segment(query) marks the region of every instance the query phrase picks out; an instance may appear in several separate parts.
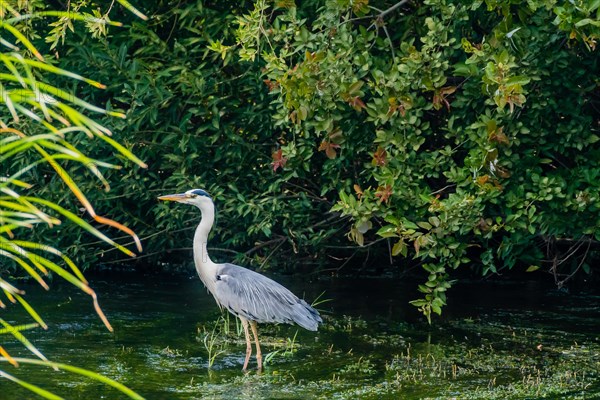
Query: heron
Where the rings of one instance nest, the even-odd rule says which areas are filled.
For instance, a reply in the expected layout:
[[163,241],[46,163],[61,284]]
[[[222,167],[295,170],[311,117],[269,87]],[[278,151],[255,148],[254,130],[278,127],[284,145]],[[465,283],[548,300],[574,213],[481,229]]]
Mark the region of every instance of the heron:
[[240,319],[244,331],[246,343],[246,355],[242,371],[246,371],[252,352],[252,334],[256,349],[257,370],[262,371],[262,356],[258,336],[257,323],[281,323],[296,324],[310,331],[316,331],[322,320],[318,311],[280,284],[261,274],[246,268],[230,263],[214,263],[207,253],[208,236],[214,224],[215,208],[212,197],[204,189],[192,189],[184,193],[159,196],[159,200],[177,202],[197,206],[201,213],[201,221],[196,229],[193,241],[193,252],[195,266],[200,279],[214,298],[221,310],[225,309]]

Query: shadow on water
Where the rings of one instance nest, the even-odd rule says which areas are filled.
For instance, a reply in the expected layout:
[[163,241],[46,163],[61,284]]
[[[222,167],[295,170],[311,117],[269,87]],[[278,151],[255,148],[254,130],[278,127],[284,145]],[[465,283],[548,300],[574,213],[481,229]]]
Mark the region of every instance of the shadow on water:
[[[71,287],[56,285],[46,294],[32,285],[27,289],[27,299],[46,319],[50,329],[29,331],[27,337],[51,360],[91,369],[124,383],[148,399],[440,399],[454,398],[467,399],[600,398],[600,298],[592,296],[582,297],[555,294],[538,283],[461,283],[452,291],[444,316],[429,327],[407,301],[417,297],[414,284],[391,279],[324,279],[313,283],[305,279],[277,279],[310,301],[324,291],[330,301],[322,304],[325,323],[317,334],[288,326],[261,325],[260,330],[265,353],[273,352],[262,375],[241,373],[245,347],[243,337],[238,335],[234,318],[225,323],[213,300],[196,277],[122,274],[94,277],[91,283],[99,296],[101,305],[116,330],[114,334],[107,331],[94,313],[89,297]],[[105,386],[87,379],[39,367],[21,365],[10,373],[71,399],[123,398],[120,394]],[[34,395],[0,379],[0,399],[27,399]],[[7,349],[12,355],[31,356],[16,343],[8,343]],[[215,356],[213,366],[209,368],[211,354]]]

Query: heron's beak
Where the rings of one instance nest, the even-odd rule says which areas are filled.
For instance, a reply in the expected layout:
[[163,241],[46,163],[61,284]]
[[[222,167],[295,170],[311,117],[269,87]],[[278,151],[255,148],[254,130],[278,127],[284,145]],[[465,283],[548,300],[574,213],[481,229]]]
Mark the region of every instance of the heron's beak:
[[187,198],[188,197],[184,194],[169,194],[171,195],[166,195],[158,197],[159,200],[166,201],[175,201],[180,202]]

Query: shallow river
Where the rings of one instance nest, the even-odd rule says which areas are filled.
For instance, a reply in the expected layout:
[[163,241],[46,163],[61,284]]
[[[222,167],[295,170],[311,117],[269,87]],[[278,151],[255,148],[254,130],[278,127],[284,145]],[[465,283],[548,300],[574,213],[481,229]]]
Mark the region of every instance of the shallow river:
[[[251,359],[249,374],[241,373],[246,346],[233,317],[227,323],[197,277],[131,274],[93,276],[89,281],[99,296],[101,306],[115,329],[114,333],[108,332],[94,312],[88,296],[69,286],[54,284],[50,292],[43,292],[33,285],[25,285],[28,300],[45,319],[49,330],[36,329],[25,332],[28,339],[50,360],[82,367],[99,372],[126,385],[148,399],[524,399],[547,398],[584,399],[600,398],[600,297],[562,295],[538,284],[462,283],[449,292],[449,303],[442,318],[435,318],[432,327],[406,302],[417,297],[413,284],[391,279],[290,279],[282,276],[276,279],[310,302],[321,294],[328,301],[319,305],[325,321],[318,334],[289,326],[260,325],[259,330],[267,363],[262,374],[255,372],[255,359]],[[2,368],[11,374],[69,399],[120,399],[125,397],[114,389],[83,377],[38,366],[22,365],[17,369],[3,363]],[[0,378],[0,400],[40,398]],[[18,342],[2,343],[13,356],[32,357]],[[26,317],[7,318],[15,323],[25,323]]]

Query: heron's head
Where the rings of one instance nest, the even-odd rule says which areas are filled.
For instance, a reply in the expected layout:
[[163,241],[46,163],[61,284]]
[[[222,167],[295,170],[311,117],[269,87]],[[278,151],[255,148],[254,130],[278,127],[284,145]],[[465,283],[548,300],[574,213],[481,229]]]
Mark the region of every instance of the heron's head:
[[174,201],[182,203],[194,205],[202,209],[208,206],[213,206],[213,202],[211,197],[205,190],[201,189],[192,189],[184,193],[167,195],[162,196],[158,197],[159,200],[168,201]]

